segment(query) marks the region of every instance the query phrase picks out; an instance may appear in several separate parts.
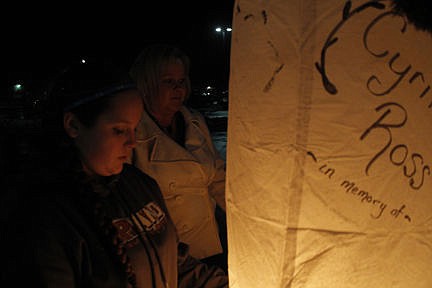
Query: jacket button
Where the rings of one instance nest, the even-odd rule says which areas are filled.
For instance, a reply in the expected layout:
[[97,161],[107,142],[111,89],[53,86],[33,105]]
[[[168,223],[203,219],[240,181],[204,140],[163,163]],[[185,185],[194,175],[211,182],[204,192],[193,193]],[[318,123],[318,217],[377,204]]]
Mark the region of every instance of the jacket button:
[[171,182],[169,185],[169,188],[172,190],[174,190],[176,186],[175,182]]

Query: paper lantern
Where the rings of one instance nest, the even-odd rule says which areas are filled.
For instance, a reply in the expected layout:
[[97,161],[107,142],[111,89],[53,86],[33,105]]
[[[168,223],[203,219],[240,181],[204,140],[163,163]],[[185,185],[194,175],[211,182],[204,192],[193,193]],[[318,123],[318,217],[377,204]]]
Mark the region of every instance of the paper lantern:
[[432,133],[432,36],[428,32],[417,29],[402,16],[394,15],[389,1],[283,0],[269,1],[237,0],[234,7],[230,74],[227,159],[227,207],[230,287],[282,287],[303,288],[330,287],[335,288],[432,287]]

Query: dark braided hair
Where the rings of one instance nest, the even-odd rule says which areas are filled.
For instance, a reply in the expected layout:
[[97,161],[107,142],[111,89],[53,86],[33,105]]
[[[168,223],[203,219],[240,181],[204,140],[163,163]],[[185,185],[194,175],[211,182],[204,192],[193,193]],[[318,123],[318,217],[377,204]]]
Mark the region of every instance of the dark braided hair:
[[120,269],[125,272],[127,280],[134,288],[136,287],[136,277],[134,269],[130,262],[130,260],[126,253],[126,249],[125,247],[119,238],[117,229],[112,225],[112,219],[107,216],[104,210],[104,206],[100,200],[95,202],[94,207],[94,220],[97,226],[97,230],[101,236],[102,241],[107,249],[113,257],[117,265],[119,265]]
[[84,176],[80,172],[81,181],[83,188],[77,199],[79,207],[84,210],[84,214],[88,219],[89,223],[93,226],[105,250],[111,258],[118,269],[125,277],[132,287],[136,288],[136,278],[135,271],[126,252],[127,251],[125,246],[119,238],[119,233],[112,223],[112,219],[109,215],[109,209],[106,204],[106,197],[110,192],[109,185],[116,181],[116,176],[106,178],[106,177],[91,178]]

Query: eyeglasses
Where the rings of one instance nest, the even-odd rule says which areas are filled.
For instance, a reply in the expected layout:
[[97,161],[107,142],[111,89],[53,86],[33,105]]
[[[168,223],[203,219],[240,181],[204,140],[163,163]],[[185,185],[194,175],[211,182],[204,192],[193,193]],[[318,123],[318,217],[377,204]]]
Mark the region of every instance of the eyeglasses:
[[177,80],[176,80],[172,78],[164,78],[166,79],[162,79],[160,83],[161,83],[162,86],[172,89],[181,88],[186,88],[187,84],[187,82],[185,78]]

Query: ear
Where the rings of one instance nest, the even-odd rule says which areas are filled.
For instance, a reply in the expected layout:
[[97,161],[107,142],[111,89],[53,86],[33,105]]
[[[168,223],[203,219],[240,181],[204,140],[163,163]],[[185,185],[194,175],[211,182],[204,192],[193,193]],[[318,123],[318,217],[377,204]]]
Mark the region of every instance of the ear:
[[70,112],[66,112],[64,115],[63,120],[64,128],[68,136],[72,138],[76,138],[79,134],[79,130],[80,124],[79,120],[76,118],[75,114],[74,114]]

